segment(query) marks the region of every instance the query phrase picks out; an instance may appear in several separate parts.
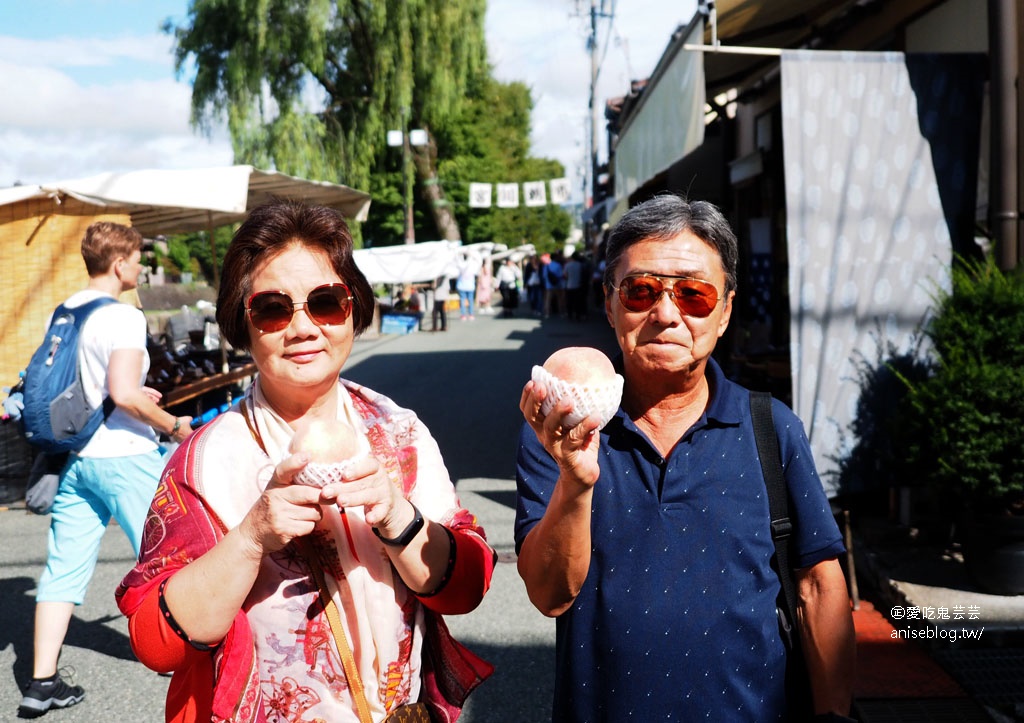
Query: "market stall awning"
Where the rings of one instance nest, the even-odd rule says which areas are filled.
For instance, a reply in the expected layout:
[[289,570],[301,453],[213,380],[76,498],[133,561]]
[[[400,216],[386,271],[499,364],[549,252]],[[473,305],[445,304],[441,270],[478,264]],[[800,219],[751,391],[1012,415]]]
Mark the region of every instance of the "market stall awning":
[[461,245],[459,241],[431,241],[412,244],[405,244],[367,249],[359,249],[354,252],[354,261],[371,285],[382,284],[406,284],[431,282],[443,275],[453,276],[457,273],[456,258]]
[[36,198],[52,198],[57,202],[68,196],[96,206],[125,209],[135,227],[145,236],[199,231],[240,221],[250,209],[272,197],[286,198],[336,208],[348,218],[361,221],[366,219],[370,203],[370,195],[339,184],[303,179],[272,171],[260,170],[247,165],[200,169],[168,170],[144,170],[100,175],[48,184],[0,189],[0,206]]
[[[808,48],[861,49],[872,47],[878,39],[877,35],[914,18],[939,4],[945,0],[902,0],[898,3],[878,0],[717,0],[717,42],[730,48],[753,47],[788,49]],[[705,53],[704,61],[708,98],[732,87],[741,86],[752,77],[756,77],[778,63],[778,57],[710,52]],[[704,43],[711,45],[713,28],[708,22],[704,35]]]

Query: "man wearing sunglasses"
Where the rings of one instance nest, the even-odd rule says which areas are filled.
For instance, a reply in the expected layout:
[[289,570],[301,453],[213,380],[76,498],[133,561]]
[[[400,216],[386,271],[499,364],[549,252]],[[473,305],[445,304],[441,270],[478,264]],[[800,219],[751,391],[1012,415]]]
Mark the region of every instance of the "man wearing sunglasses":
[[[532,602],[544,614],[557,617],[557,665],[553,721],[792,721],[809,700],[786,700],[786,654],[775,607],[781,581],[772,566],[774,550],[766,488],[755,443],[748,391],[726,379],[711,353],[729,324],[736,288],[738,243],[724,216],[711,204],[663,194],[630,210],[608,235],[605,310],[622,352],[615,363],[625,380],[621,409],[602,430],[591,417],[568,429],[562,425],[572,403],[563,399],[547,416],[541,413],[544,385],[527,383],[520,403],[525,418],[517,461],[518,498],[516,537],[519,570]],[[852,619],[845,580],[837,559],[844,546],[816,471],[801,422],[783,403],[773,400],[772,407],[789,495],[800,631],[813,689],[813,712],[826,721],[849,714],[854,646]]]

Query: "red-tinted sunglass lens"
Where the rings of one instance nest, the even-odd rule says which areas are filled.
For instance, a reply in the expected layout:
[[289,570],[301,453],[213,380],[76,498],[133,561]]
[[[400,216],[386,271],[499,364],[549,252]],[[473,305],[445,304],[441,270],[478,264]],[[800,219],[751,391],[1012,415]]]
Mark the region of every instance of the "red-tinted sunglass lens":
[[[718,298],[717,291],[711,283],[696,279],[681,278],[674,280],[671,295],[678,309],[684,314],[698,318],[707,317],[717,304]],[[659,276],[635,276],[624,279],[619,289],[620,301],[626,309],[632,312],[645,312],[657,303],[665,291],[665,281]]]
[[351,304],[350,293],[347,287],[341,284],[336,284],[328,286],[320,287],[310,292],[306,304],[307,311],[313,320],[319,325],[341,325],[347,320],[351,311]]
[[700,318],[707,317],[717,304],[717,290],[710,284],[699,280],[689,279],[680,279],[674,284],[673,293],[677,305],[684,314]]
[[653,277],[630,277],[623,280],[619,290],[620,301],[627,310],[634,312],[641,312],[650,309],[660,298],[664,290],[664,286],[660,279]]
[[294,309],[291,298],[285,294],[278,292],[263,292],[253,296],[250,300],[249,307],[249,316],[252,323],[259,331],[266,333],[271,333],[282,330],[290,324]]
[[318,325],[327,326],[344,324],[351,312],[351,298],[349,288],[343,284],[329,284],[312,289],[305,302],[294,302],[286,293],[271,291],[257,293],[250,299],[248,311],[251,322],[262,333],[273,333],[285,329],[291,322],[297,305],[304,305],[311,319]]

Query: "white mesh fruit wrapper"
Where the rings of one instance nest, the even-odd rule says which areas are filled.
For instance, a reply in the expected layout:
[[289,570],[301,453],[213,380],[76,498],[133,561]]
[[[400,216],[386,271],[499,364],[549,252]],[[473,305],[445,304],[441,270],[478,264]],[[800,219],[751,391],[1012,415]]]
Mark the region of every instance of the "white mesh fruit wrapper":
[[548,392],[541,406],[541,412],[547,415],[562,398],[567,396],[573,400],[573,410],[565,417],[564,426],[573,427],[589,416],[595,416],[601,419],[600,427],[604,427],[614,415],[621,402],[624,380],[621,375],[616,374],[613,379],[603,383],[570,383],[556,377],[541,366],[533,366],[531,378],[534,382],[543,384]]
[[367,455],[358,453],[357,455],[341,462],[333,463],[327,463],[309,462],[294,479],[294,483],[321,488],[329,484],[343,481],[351,465]]

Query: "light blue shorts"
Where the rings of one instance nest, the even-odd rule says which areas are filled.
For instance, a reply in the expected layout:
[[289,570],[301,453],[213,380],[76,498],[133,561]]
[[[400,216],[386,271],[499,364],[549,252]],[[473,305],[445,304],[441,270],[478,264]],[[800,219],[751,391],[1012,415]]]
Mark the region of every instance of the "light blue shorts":
[[112,516],[116,520],[130,540],[137,558],[147,514],[166,461],[162,449],[125,457],[103,458],[83,458],[72,454],[63,470],[51,513],[47,563],[37,588],[36,601],[82,603],[97,561],[101,541]]

